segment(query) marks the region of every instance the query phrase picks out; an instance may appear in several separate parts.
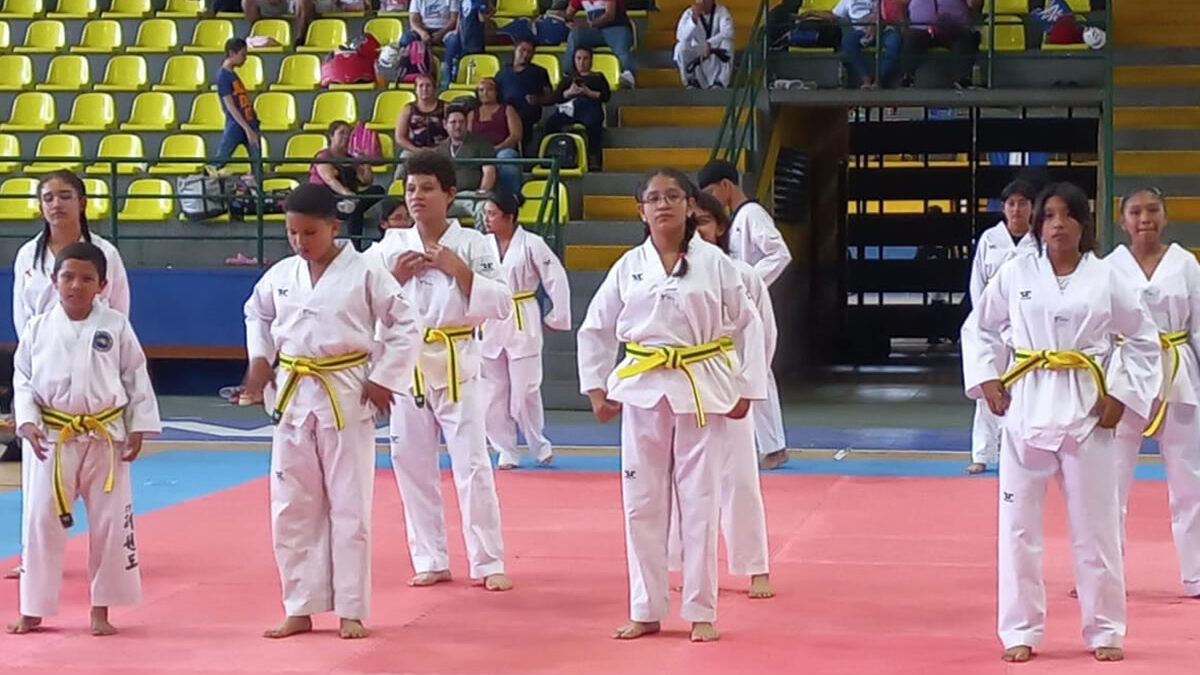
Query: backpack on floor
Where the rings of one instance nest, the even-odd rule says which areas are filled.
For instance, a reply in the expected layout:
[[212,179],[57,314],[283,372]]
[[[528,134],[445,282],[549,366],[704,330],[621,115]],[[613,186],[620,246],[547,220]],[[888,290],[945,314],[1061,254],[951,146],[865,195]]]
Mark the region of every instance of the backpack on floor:
[[575,135],[567,133],[556,133],[550,135],[545,142],[544,157],[548,159],[558,159],[559,169],[575,169],[580,167],[580,159],[578,155],[578,148]]
[[233,178],[204,175],[178,177],[176,185],[176,193],[182,214],[190,221],[195,222],[218,216],[227,212],[233,184]]

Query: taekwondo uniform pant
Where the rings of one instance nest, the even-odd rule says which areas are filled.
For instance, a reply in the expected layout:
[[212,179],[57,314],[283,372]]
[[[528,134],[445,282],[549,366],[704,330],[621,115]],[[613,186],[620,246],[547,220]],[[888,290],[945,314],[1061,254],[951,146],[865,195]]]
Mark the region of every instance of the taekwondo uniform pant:
[[1049,481],[1058,481],[1066,506],[1084,641],[1089,648],[1122,647],[1126,629],[1126,605],[1123,561],[1120,549],[1120,526],[1113,430],[1097,428],[1080,444],[1068,437],[1056,453],[1027,446],[1006,429],[1003,433],[999,466],[998,591],[998,632],[1005,649],[1021,645],[1037,647],[1043,639],[1046,616],[1045,586],[1042,563],[1044,502]]
[[786,448],[786,442],[780,398],[778,389],[773,371],[768,367],[767,400],[751,402],[751,417],[753,421],[754,434],[758,443],[758,451],[760,455],[766,455]]
[[[92,605],[100,608],[140,603],[142,593],[133,517],[129,463],[120,460],[121,444],[116,444],[117,457],[112,491],[105,494],[104,487],[111,463],[107,440],[81,436],[70,440],[62,447],[62,472],[66,499],[72,503],[82,497],[87,513],[89,547],[88,566]],[[39,461],[25,441],[27,457],[31,459],[29,476],[24,488],[28,491],[23,574],[20,578],[20,613],[25,616],[50,617],[58,613],[66,543],[70,533],[60,522],[55,505],[53,455]]]
[[630,591],[630,620],[641,622],[663,621],[669,614],[668,545],[673,494],[678,494],[682,551],[683,588],[680,615],[689,622],[715,622],[718,585],[717,534],[721,503],[721,473],[731,440],[726,415],[708,414],[706,427],[698,427],[694,413],[674,414],[664,397],[653,409],[623,406],[621,436],[622,485]]
[[[1166,418],[1157,435],[1160,452],[1166,474],[1171,514],[1171,525],[1185,593],[1190,596],[1200,596],[1200,411],[1193,405],[1172,404],[1167,407]],[[1142,442],[1142,432],[1147,423],[1135,415],[1126,414],[1130,422],[1118,426],[1118,486],[1121,511],[1121,534],[1124,543],[1127,507]]]
[[[727,431],[730,436],[730,443],[724,454],[724,465],[721,470],[721,501],[720,526],[726,549],[729,573],[738,576],[750,576],[769,573],[769,555],[764,505],[761,488],[757,453],[753,452],[754,431],[753,420],[749,416],[739,420],[727,419]],[[673,492],[669,545],[670,570],[675,571],[682,569],[678,493]]]
[[417,407],[410,393],[399,394],[394,401],[391,451],[394,470],[403,502],[410,555],[415,573],[450,570],[438,453],[440,445],[439,431],[445,438],[459,502],[471,578],[478,579],[504,572],[504,555],[499,504],[491,463],[487,452],[484,422],[485,393],[482,379],[476,377],[461,383],[459,403],[450,401],[447,388],[427,390],[424,407]]
[[502,350],[496,359],[483,358],[481,365],[482,380],[488,395],[485,423],[487,439],[499,455],[499,464],[519,465],[520,457],[517,447],[517,426],[524,435],[531,455],[540,463],[553,455],[552,445],[544,434],[544,413],[541,389],[543,375],[541,354],[514,359]]
[[1001,429],[1002,423],[1001,419],[991,412],[985,400],[977,400],[972,427],[971,453],[972,463],[994,465],[999,461]]
[[362,620],[369,615],[371,583],[371,522],[375,469],[375,429],[373,417],[360,420],[347,419],[342,430],[320,425],[315,414],[310,413],[299,425],[279,424],[274,428],[271,463],[271,490],[273,546],[282,584],[284,609],[291,617],[334,611],[340,618]]

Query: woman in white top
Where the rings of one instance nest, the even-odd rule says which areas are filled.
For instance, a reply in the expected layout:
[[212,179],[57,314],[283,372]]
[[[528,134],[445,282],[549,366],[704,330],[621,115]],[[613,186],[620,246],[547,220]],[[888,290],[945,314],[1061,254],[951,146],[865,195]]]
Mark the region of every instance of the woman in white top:
[[[108,265],[108,284],[100,293],[100,300],[128,317],[130,304],[128,279],[120,255],[115,247],[101,237],[90,232],[86,215],[87,194],[83,183],[73,172],[56,171],[45,175],[41,180],[38,193],[43,222],[42,231],[18,250],[14,263],[12,315],[16,335],[21,335],[27,322],[54,305],[58,297],[51,280],[57,252],[67,245],[81,241],[88,241],[104,252]],[[29,454],[22,459],[22,481],[28,480],[28,471],[35,459]],[[8,578],[16,578],[21,571],[19,566],[6,574]]]
[[[543,433],[544,415],[541,393],[542,370],[543,324],[550,330],[569,331],[571,321],[569,288],[567,274],[558,258],[542,238],[520,227],[516,221],[521,201],[519,196],[499,192],[484,203],[483,212],[488,244],[494,247],[512,294],[513,311],[506,319],[488,321],[483,328],[481,370],[488,398],[485,426],[490,446],[499,453],[498,468],[504,470],[516,468],[520,462],[516,431],[519,426],[532,456],[541,465],[548,465],[553,457],[552,446]],[[550,310],[543,318],[537,295],[540,286],[550,301]]]
[[676,40],[673,57],[679,69],[683,84],[689,88],[700,88],[729,87],[734,55],[734,22],[728,9],[712,0],[694,0],[692,6],[684,10],[677,25]]
[[1163,385],[1149,420],[1127,410],[1117,430],[1118,487],[1123,525],[1143,437],[1156,438],[1167,478],[1172,529],[1185,593],[1193,597],[1200,596],[1200,410],[1200,372],[1197,355],[1200,350],[1200,265],[1193,254],[1177,244],[1166,244],[1161,236],[1167,224],[1167,204],[1157,189],[1139,189],[1122,199],[1122,226],[1130,238],[1130,247],[1120,246],[1106,259],[1146,305],[1159,333],[1162,349]]
[[[681,616],[692,624],[692,641],[710,641],[719,638],[715,629],[717,592],[717,539],[724,454],[735,441],[728,429],[728,420],[745,418],[752,400],[765,399],[766,368],[761,323],[732,262],[721,250],[695,236],[693,187],[685,175],[675,169],[660,169],[647,176],[636,193],[641,217],[647,225],[648,239],[618,259],[594,296],[578,333],[578,357],[581,392],[589,397],[595,415],[602,423],[622,414],[621,445],[622,483],[630,591],[630,622],[616,629],[612,637],[629,640],[658,631],[669,612],[668,561],[669,515],[673,492],[678,498],[684,563]],[[626,355],[614,370],[614,356],[623,343]],[[741,354],[734,347],[733,336],[745,337]]]
[[[1003,417],[999,479],[998,574],[998,632],[1007,662],[1027,661],[1044,637],[1046,610],[1042,563],[1044,507],[1047,484],[1056,479],[1063,493],[1069,525],[1084,640],[1099,661],[1121,660],[1127,622],[1113,429],[1126,409],[1147,417],[1161,382],[1161,352],[1155,327],[1143,304],[1112,266],[1094,256],[1094,226],[1085,192],[1071,184],[1059,183],[1044,190],[1035,207],[1034,236],[1044,247],[1040,254],[1019,256],[1004,265],[986,289],[962,328],[963,373],[967,396],[985,399],[993,413]],[[1009,369],[1009,348],[1003,332],[1010,327],[1016,363]]]

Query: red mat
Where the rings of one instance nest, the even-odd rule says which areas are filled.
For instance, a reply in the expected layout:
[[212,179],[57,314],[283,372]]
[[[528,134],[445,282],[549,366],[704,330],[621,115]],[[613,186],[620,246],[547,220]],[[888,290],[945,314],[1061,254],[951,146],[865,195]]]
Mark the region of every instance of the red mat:
[[[626,579],[616,474],[536,472],[499,475],[510,574],[518,587],[509,594],[490,594],[468,584],[458,528],[452,530],[455,583],[415,590],[403,585],[410,573],[398,495],[390,474],[378,474],[375,526],[375,583],[372,639],[350,642],[335,638],[333,616],[319,617],[315,634],[275,642],[257,636],[281,617],[278,583],[270,550],[265,480],[144,516],[138,523],[146,596],[143,605],[112,612],[121,635],[100,639],[86,635],[85,540],[71,540],[63,612],[40,635],[1,636],[0,673],[54,673],[454,673],[458,674],[613,673],[848,673],[911,673],[957,675],[968,673],[1090,673],[1099,667],[1130,673],[1195,673],[1200,653],[1200,601],[1180,598],[1163,482],[1144,482],[1135,487],[1129,556],[1130,627],[1125,664],[1099,666],[1082,647],[1077,607],[1067,594],[1072,585],[1061,499],[1050,498],[1046,562],[1051,614],[1047,641],[1034,663],[1015,667],[1000,663],[995,628],[995,483],[989,480],[877,478],[777,475],[765,477],[777,599],[752,602],[743,595],[745,578],[722,578],[719,644],[691,645],[679,618],[668,621],[663,635],[625,644],[606,637],[626,616]],[[2,582],[3,606],[15,617],[17,584]]]

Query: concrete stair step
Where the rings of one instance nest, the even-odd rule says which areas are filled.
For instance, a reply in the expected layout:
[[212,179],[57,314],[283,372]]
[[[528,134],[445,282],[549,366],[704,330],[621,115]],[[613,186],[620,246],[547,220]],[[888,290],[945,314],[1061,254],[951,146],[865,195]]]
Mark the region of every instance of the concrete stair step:
[[671,147],[706,147],[711,146],[719,127],[692,127],[662,126],[660,127],[614,127],[606,131],[607,147],[644,147],[648,146]]
[[1200,150],[1190,150],[1178,151],[1170,150],[1142,151],[1119,151],[1115,153],[1114,172],[1118,175],[1160,174],[1171,175],[1187,175],[1200,174]]
[[663,88],[677,88],[681,87],[681,81],[679,71],[674,68],[639,68],[635,75],[638,88],[662,89]]
[[1115,129],[1155,129],[1159,128],[1174,129],[1189,129],[1200,128],[1200,106],[1160,106],[1156,107],[1115,107],[1113,120]]
[[628,245],[578,245],[565,247],[564,264],[568,270],[578,270],[607,271],[628,250],[633,247]]
[[1184,45],[1170,46],[1121,45],[1117,42],[1113,43],[1121,46],[1114,53],[1114,66],[1156,66],[1179,65],[1200,65],[1200,47],[1195,46],[1195,38],[1193,34],[1192,42]]
[[1159,150],[1164,148],[1181,149],[1200,149],[1200,128],[1186,129],[1115,129],[1114,134],[1114,147],[1118,150]]
[[600,221],[570,221],[564,226],[562,239],[566,246],[579,245],[635,245],[644,241],[644,224],[639,221],[609,220]]
[[582,218],[589,221],[596,220],[619,220],[630,221],[640,219],[632,192],[622,195],[599,195],[584,193]]
[[1195,106],[1200,105],[1200,89],[1190,86],[1145,86],[1143,87],[1119,87],[1114,90],[1114,105],[1118,107],[1125,106],[1139,106],[1143,107],[1164,106]]
[[[609,109],[616,109],[632,106],[667,106],[690,107],[703,106],[719,108],[723,112],[731,97],[731,91],[722,89],[698,90],[690,90],[682,88],[672,89],[635,88],[619,90],[613,94]],[[720,122],[719,116],[716,122],[703,126],[718,126]],[[645,67],[669,67],[671,63],[655,66],[648,65]],[[673,119],[667,123],[676,123]]]
[[[709,161],[711,154],[711,147],[687,148],[669,147],[642,147],[638,148],[603,148],[603,164],[605,169],[613,171],[647,171],[664,166],[669,166],[689,173],[696,172]],[[744,170],[745,166],[739,167]]]
[[[1118,195],[1123,195],[1133,190],[1152,186],[1157,187],[1164,192],[1173,203],[1174,195],[1189,195],[1200,194],[1200,175],[1165,175],[1158,171],[1139,174],[1125,175],[1117,175],[1114,179],[1114,192]],[[1173,226],[1176,219],[1173,210],[1169,215]]]
[[639,68],[664,68],[675,67],[673,56],[673,43],[665,47],[647,47],[634,52],[635,65]]
[[1200,65],[1148,65],[1142,66],[1133,65],[1114,67],[1113,74],[1114,87],[1132,87],[1136,88],[1147,87],[1183,86],[1200,87]]
[[[1175,233],[1183,229],[1179,224],[1200,222],[1200,197],[1192,196],[1179,196],[1169,195],[1168,214]],[[1200,194],[1200,183],[1192,192]],[[1200,242],[1200,237],[1193,238]]]
[[[586,174],[583,179],[583,186],[584,194],[596,196],[618,196],[632,199],[637,188],[646,172],[615,172],[605,171]],[[637,220],[636,213],[632,220]]]
[[1110,11],[1109,25],[1113,27],[1109,38],[1117,47],[1144,46],[1169,47],[1189,47],[1196,44],[1196,36],[1200,31],[1200,15],[1190,11],[1180,11],[1182,4],[1173,0],[1141,0],[1137,2],[1122,1],[1109,3]]
[[619,123],[621,127],[662,127],[664,123],[679,127],[719,127],[725,114],[725,108],[713,106],[680,106],[626,105],[619,110]]

